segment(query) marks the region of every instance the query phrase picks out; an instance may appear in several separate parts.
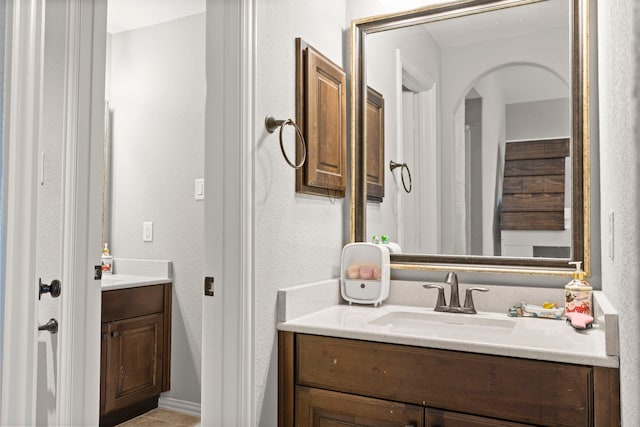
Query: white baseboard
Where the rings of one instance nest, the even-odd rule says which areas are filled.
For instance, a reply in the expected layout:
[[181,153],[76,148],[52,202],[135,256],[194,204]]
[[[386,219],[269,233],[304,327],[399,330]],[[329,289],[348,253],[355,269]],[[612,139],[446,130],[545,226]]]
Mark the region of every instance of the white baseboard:
[[159,398],[158,405],[159,407],[181,413],[201,417],[201,404],[173,398],[160,396]]

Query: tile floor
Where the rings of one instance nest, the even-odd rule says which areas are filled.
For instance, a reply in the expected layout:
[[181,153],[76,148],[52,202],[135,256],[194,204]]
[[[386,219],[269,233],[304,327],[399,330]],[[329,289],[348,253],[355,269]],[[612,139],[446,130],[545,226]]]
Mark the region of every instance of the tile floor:
[[157,408],[135,418],[118,425],[118,427],[200,427],[200,417],[183,414],[161,408]]

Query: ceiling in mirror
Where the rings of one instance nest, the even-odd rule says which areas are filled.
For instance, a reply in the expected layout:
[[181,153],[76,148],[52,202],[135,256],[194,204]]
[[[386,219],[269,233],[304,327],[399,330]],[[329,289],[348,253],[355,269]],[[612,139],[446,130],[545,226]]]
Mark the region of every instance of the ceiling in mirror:
[[354,191],[359,194],[358,168],[364,165],[357,160],[365,151],[365,116],[359,117],[365,88],[381,94],[384,100],[384,164],[392,160],[408,164],[413,178],[413,192],[402,190],[401,176],[386,168],[383,201],[354,198],[352,237],[364,241],[373,235],[387,234],[402,247],[402,255],[394,255],[394,262],[527,266],[564,269],[570,259],[584,260],[584,236],[581,90],[572,91],[584,80],[573,30],[580,30],[578,23],[572,23],[572,7],[581,1],[552,0],[544,1],[467,1],[436,5],[421,10],[354,21],[352,28],[354,90],[353,151],[355,160]]

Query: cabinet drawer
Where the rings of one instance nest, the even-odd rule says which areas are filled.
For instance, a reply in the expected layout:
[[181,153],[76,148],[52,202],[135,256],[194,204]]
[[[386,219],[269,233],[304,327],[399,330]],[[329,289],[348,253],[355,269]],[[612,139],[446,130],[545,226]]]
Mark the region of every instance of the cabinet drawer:
[[593,380],[592,368],[574,365],[406,346],[297,334],[296,345],[296,380],[298,384],[396,401],[546,426],[587,426],[593,423],[593,404],[592,400]]
[[301,427],[346,426],[424,427],[424,409],[420,406],[410,405],[353,395],[303,387],[296,387],[296,418],[295,425]]
[[132,288],[120,289],[102,292],[102,322],[107,322],[162,312],[164,309],[164,284],[155,285]]

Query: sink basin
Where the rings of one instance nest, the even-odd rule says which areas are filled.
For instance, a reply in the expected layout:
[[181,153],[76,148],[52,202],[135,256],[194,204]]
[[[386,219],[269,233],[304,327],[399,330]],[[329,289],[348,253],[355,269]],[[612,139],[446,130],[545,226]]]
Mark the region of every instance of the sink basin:
[[457,339],[476,339],[489,340],[493,337],[508,335],[512,332],[516,324],[514,320],[492,317],[482,314],[471,315],[434,312],[410,312],[398,311],[385,314],[369,322],[370,326],[383,328],[394,333]]

